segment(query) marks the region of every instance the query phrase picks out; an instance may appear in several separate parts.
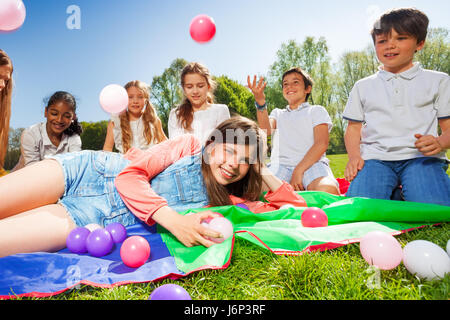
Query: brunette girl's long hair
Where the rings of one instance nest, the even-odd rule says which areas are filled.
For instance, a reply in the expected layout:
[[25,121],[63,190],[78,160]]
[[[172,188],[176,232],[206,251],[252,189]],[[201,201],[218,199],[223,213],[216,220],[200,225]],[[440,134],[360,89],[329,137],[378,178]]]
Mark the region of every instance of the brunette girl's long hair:
[[[144,125],[144,136],[148,144],[155,143],[159,143],[167,139],[167,138],[163,131],[161,121],[157,115],[155,109],[150,101],[149,86],[143,82],[138,80],[128,82],[125,86],[127,90],[131,87],[136,87],[142,92],[146,101],[142,118]],[[130,149],[133,136],[131,129],[128,111],[120,113],[120,125],[122,133],[122,139],[123,153],[126,153]]]
[[11,75],[10,79],[6,81],[5,87],[0,93],[0,169],[4,164],[4,160],[7,152],[8,146],[8,142],[11,112],[11,103],[12,95],[13,81],[12,77],[13,67],[12,62],[8,55],[4,51],[0,49],[0,66],[10,66],[11,70]]
[[[197,62],[191,62],[184,67],[181,73],[181,87],[184,88],[185,82],[185,76],[188,74],[198,74],[204,77],[210,89],[207,95],[207,103],[214,103],[214,98],[213,93],[216,88],[217,84],[213,79],[208,69],[203,65]],[[193,120],[194,114],[192,106],[189,100],[184,96],[182,103],[178,106],[176,110],[176,114],[178,121],[181,125],[181,127],[190,132],[193,130],[191,126]]]
[[[252,201],[258,200],[262,190],[262,178],[260,172],[262,164],[265,158],[265,151],[266,137],[264,133],[255,122],[244,117],[236,116],[222,122],[210,135],[205,144],[202,159],[202,171],[207,192],[211,206],[218,206],[231,205],[232,203],[229,196],[232,195]],[[218,183],[212,173],[209,163],[209,153],[213,146],[218,143],[223,143],[244,144],[250,147],[250,158],[249,169],[246,175],[240,180],[225,186]]]

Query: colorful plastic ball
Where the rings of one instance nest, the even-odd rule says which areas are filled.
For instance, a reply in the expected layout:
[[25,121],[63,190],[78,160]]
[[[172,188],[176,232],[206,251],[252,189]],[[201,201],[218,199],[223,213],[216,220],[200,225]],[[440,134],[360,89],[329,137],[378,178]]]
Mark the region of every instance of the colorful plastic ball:
[[90,232],[87,228],[83,227],[77,227],[71,231],[66,239],[66,245],[67,247],[71,252],[79,254],[80,253],[85,253],[87,252],[86,241],[87,237],[89,236]]
[[249,208],[246,204],[242,203],[238,203],[237,205],[236,203],[236,206],[244,209],[249,210]]
[[447,253],[450,257],[450,241],[449,239],[447,243],[446,250]]
[[121,223],[115,222],[106,226],[105,228],[111,235],[114,242],[115,243],[120,243],[124,241],[127,237],[127,233],[126,229]]
[[110,84],[103,88],[100,94],[99,99],[100,104],[104,111],[113,114],[118,114],[126,109],[128,105],[128,96],[127,92],[125,88],[117,84]]
[[178,285],[174,284],[165,284],[155,289],[149,297],[149,300],[192,300],[192,299],[187,291],[182,287]]
[[407,270],[412,274],[420,278],[428,280],[439,279],[444,278],[445,274],[450,273],[450,259],[447,253],[439,246],[429,241],[423,240],[417,240],[407,243],[403,249],[403,262]]
[[223,217],[216,217],[218,218],[213,218],[209,220],[204,220],[202,223],[204,226],[220,233],[224,237],[218,238],[214,238],[208,237],[208,239],[216,243],[221,243],[233,235],[234,231],[233,226],[229,220]]
[[128,266],[128,267],[137,268],[141,266],[146,262],[150,255],[150,246],[147,240],[141,236],[131,236],[126,239],[122,244],[120,251],[120,255],[122,260],[124,264]]
[[206,15],[202,14],[193,18],[190,24],[189,30],[191,36],[193,40],[199,43],[205,43],[210,41],[214,36],[216,32],[216,26],[214,20],[210,17]]
[[391,235],[387,233],[379,231],[373,231],[368,233],[360,239],[360,251],[365,261],[371,265],[377,266],[379,269],[386,270],[391,270],[398,266],[402,262],[403,252],[400,243]]
[[22,0],[0,0],[0,31],[7,32],[15,31],[20,28],[23,24],[25,20],[26,14],[26,9],[24,4]]
[[326,214],[322,209],[315,207],[309,207],[302,212],[301,218],[301,222],[304,227],[326,227],[328,224],[328,218]]
[[114,243],[112,238],[109,232],[103,228],[101,229],[96,229],[90,233],[86,240],[86,246],[89,254],[95,257],[100,257],[106,255],[110,253],[113,247]]

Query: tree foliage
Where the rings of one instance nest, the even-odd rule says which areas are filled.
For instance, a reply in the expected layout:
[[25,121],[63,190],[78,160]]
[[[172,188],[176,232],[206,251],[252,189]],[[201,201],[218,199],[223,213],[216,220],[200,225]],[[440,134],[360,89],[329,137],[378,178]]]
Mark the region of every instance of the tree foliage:
[[167,125],[170,111],[173,107],[180,103],[183,95],[180,83],[180,75],[182,70],[188,62],[180,58],[176,58],[171,64],[161,75],[153,77],[151,88],[151,101],[157,110],[158,116],[160,117],[164,132],[168,135]]

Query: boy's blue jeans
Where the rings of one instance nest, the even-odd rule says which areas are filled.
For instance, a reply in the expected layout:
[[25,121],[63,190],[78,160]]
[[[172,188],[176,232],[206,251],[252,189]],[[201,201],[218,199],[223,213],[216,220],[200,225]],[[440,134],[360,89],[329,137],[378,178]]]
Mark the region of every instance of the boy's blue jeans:
[[351,183],[346,195],[348,197],[364,197],[380,199],[391,199],[394,190],[400,185],[402,186],[402,193],[405,200],[408,201],[436,204],[450,206],[450,179],[446,172],[448,165],[446,161],[432,157],[422,157],[413,159],[396,161],[366,160],[363,168]]

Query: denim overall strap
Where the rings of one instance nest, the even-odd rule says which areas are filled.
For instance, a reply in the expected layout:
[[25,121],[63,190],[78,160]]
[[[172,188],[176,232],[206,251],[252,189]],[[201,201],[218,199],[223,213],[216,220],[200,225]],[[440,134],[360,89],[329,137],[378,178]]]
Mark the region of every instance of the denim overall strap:
[[167,200],[169,206],[178,212],[181,212],[190,209],[204,207],[209,203],[201,169],[201,153],[184,157],[174,163],[163,171],[150,181],[152,189],[159,195]]

